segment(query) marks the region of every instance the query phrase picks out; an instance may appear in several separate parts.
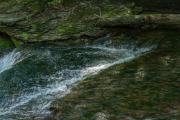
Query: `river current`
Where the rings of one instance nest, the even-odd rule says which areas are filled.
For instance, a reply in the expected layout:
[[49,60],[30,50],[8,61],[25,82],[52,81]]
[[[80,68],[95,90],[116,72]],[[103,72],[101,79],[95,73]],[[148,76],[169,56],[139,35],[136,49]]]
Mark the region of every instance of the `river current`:
[[134,44],[124,44],[116,46],[111,45],[110,42],[103,44],[97,44],[82,46],[67,46],[65,47],[57,45],[37,45],[29,47],[28,48],[24,47],[7,52],[0,57],[0,116],[1,120],[29,120],[36,119],[40,120],[50,114],[49,107],[53,100],[64,97],[66,95],[71,92],[71,88],[75,86],[81,81],[100,72],[101,71],[110,67],[116,64],[119,64],[130,61],[149,52],[153,50],[154,46],[145,47],[140,46],[138,47]]

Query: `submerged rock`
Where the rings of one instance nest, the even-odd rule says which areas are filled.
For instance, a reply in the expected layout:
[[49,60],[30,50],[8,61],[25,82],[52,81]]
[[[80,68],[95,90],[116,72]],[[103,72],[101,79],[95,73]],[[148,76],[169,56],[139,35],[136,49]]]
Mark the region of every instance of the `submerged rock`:
[[[53,115],[58,120],[69,120],[70,117],[71,120],[84,119],[92,120],[96,119],[121,120],[136,120],[140,119],[140,120],[152,118],[155,119],[178,119],[180,115],[179,108],[180,108],[179,99],[179,83],[180,75],[179,77],[180,63],[180,53],[179,49],[180,45],[179,38],[180,40],[179,33],[171,32],[169,31],[162,34],[163,38],[157,43],[161,43],[156,50],[148,55],[143,56],[135,60],[128,63],[116,65],[108,69],[103,71],[99,74],[93,77],[91,77],[80,83],[79,85],[72,89],[72,92],[63,98],[55,101],[51,106],[57,106],[53,109],[52,120],[54,120]],[[141,42],[144,38],[138,36],[136,38],[140,39]],[[75,106],[79,106],[80,111],[77,111]],[[152,37],[146,35],[145,39]],[[80,117],[76,117],[77,113],[81,115]],[[147,44],[151,44],[151,39]],[[158,36],[154,36],[155,39]]]

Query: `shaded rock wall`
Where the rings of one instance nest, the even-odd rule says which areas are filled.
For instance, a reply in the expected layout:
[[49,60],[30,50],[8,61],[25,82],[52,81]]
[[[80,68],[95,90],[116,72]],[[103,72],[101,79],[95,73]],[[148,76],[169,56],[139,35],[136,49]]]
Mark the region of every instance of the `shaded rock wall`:
[[145,8],[143,9],[145,10],[153,12],[153,11],[156,12],[180,12],[180,6],[179,8],[180,2],[179,0],[125,0],[123,1],[128,1],[133,2],[138,6]]
[[101,1],[95,0],[93,1],[83,0],[79,2],[79,0],[69,1],[70,2],[64,1],[66,2],[62,4],[50,5],[48,1],[39,0],[35,1],[31,0],[20,0],[16,1],[12,0],[0,0],[0,31],[5,33],[15,38],[24,42],[51,41],[71,39],[86,38],[96,38],[100,37],[106,33],[97,26],[96,27],[96,23],[98,18],[111,17],[115,16],[131,14],[133,13],[131,10],[132,5],[127,7],[120,2],[115,0],[113,1]]
[[[5,33],[17,40],[24,42],[52,41],[72,39],[87,38],[91,38],[95,39],[104,35],[108,32],[97,25],[98,19],[108,18],[120,16],[125,15],[133,15],[143,11],[141,10],[149,10],[169,12],[176,11],[177,13],[180,9],[178,5],[180,2],[177,0],[169,1],[171,0],[157,0],[152,2],[151,0],[140,0],[136,1],[134,0],[130,0],[123,2],[123,0],[119,1],[119,0],[105,1],[99,0],[87,1],[89,0],[80,0],[82,1],[76,0],[70,1],[68,0],[62,3],[52,4],[52,0],[35,0],[37,1],[31,0],[0,0],[0,31]],[[139,5],[141,7],[135,7]]]

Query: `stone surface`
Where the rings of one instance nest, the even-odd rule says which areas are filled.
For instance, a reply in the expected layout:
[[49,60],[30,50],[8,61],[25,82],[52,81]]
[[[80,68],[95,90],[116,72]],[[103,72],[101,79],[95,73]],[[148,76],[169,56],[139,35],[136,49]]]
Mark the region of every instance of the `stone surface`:
[[[175,33],[174,31],[165,32],[161,31],[155,31],[151,33],[152,31],[148,33],[135,34],[132,38],[141,41],[138,45],[142,45],[145,41],[149,41],[146,45],[152,44],[153,41],[159,43],[158,48],[153,52],[128,63],[123,64],[114,66],[108,69],[103,71],[98,75],[87,79],[82,82],[72,90],[72,92],[63,98],[55,101],[52,105],[53,110],[52,119],[56,118],[58,120],[93,120],[95,119],[94,115],[100,114],[98,118],[102,118],[108,115],[108,120],[140,120],[152,118],[155,119],[177,119],[180,117],[179,90],[180,86],[179,82],[180,76],[179,77],[180,63],[180,53],[179,49],[180,45],[179,39],[179,32]],[[128,37],[124,40],[132,40]],[[79,106],[77,111],[75,106]],[[118,40],[122,42],[122,38]]]
[[83,37],[87,38],[90,37],[96,38],[101,36],[105,33],[96,26],[96,17],[108,17],[120,15],[125,14],[130,14],[131,10],[120,3],[122,2],[115,2],[115,3],[107,1],[103,2],[94,1],[90,1],[84,0],[80,2],[78,0],[70,2],[68,2],[65,4],[50,5],[47,1],[37,0],[38,1],[28,0],[17,0],[19,1],[13,0],[0,0],[0,31],[6,33],[10,36],[24,42],[43,41],[51,41],[71,39],[77,39]]

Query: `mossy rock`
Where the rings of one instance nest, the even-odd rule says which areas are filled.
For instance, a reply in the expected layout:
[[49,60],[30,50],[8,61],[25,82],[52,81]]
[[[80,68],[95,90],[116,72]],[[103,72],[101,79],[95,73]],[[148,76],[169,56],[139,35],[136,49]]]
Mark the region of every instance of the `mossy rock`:
[[7,49],[14,47],[14,43],[8,38],[1,36],[0,37],[0,49],[1,51]]
[[101,1],[95,0],[91,1],[85,0],[74,0],[72,1],[68,0],[61,1],[63,0],[38,0],[35,2],[31,0],[24,1],[22,0],[16,1],[10,0],[5,1],[0,1],[0,7],[3,11],[3,18],[0,19],[0,28],[3,28],[3,31],[9,34],[11,37],[16,38],[25,42],[33,42],[46,41],[63,40],[70,37],[73,38],[80,38],[76,36],[84,35],[91,36],[96,36],[100,37],[95,33],[99,33],[102,31],[100,27],[97,26],[97,19],[102,18],[110,18],[116,16],[133,14],[133,11],[130,9],[134,6],[132,5],[127,6],[118,1]]

